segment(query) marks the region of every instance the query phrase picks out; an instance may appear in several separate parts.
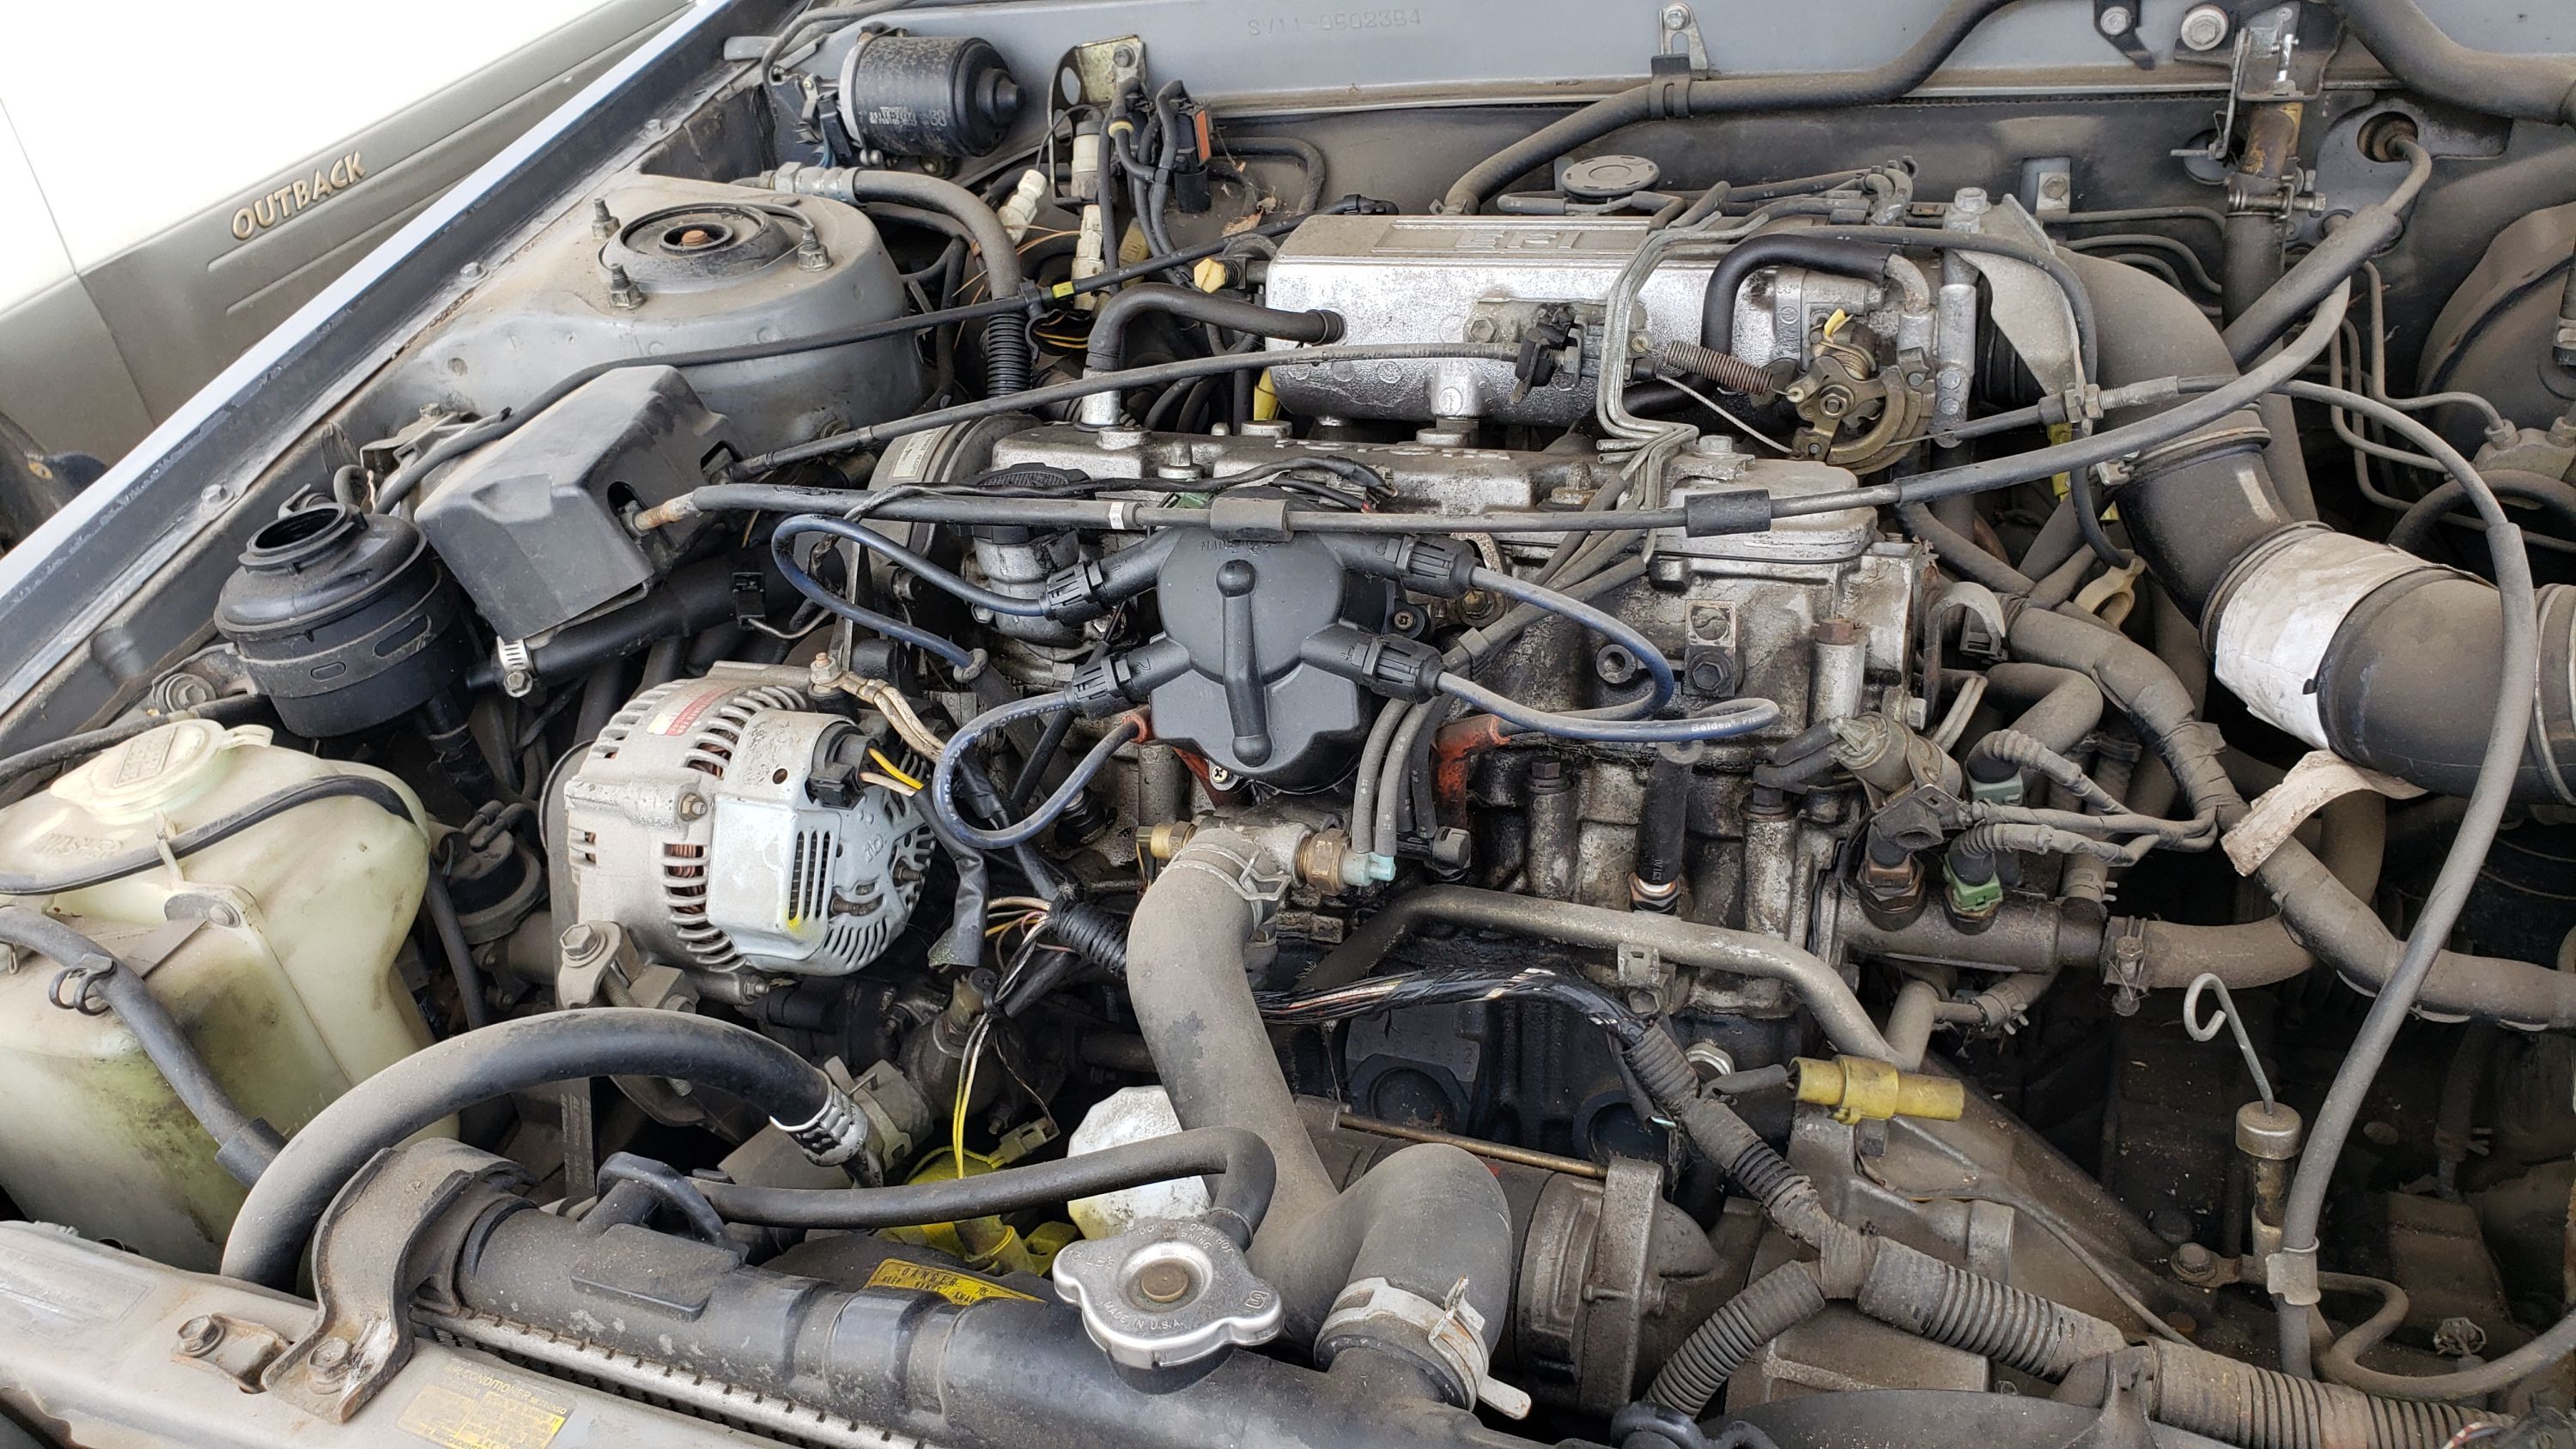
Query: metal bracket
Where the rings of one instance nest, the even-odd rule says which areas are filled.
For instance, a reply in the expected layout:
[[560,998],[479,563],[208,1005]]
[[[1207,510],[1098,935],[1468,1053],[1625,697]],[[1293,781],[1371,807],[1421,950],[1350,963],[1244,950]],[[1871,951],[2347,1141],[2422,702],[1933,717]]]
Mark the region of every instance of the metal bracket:
[[1059,65],[1059,69],[1074,75],[1083,103],[1098,106],[1109,105],[1126,86],[1143,82],[1145,47],[1140,37],[1130,35],[1077,46]]
[[1711,68],[1707,51],[1692,8],[1683,2],[1664,5],[1659,14],[1658,56],[1680,54],[1687,56],[1692,73],[1707,73]]
[[414,1348],[408,1301],[425,1271],[413,1253],[425,1229],[476,1184],[524,1185],[529,1179],[518,1165],[453,1141],[436,1139],[380,1152],[341,1190],[315,1230],[314,1273],[319,1309],[314,1326],[266,1367],[259,1380],[266,1391],[331,1423],[346,1423],[407,1363]]
[[287,1345],[284,1336],[265,1325],[226,1314],[212,1314],[188,1319],[178,1330],[172,1358],[200,1364],[228,1378],[243,1393],[259,1392],[261,1374]]
[[1616,946],[1616,981],[1624,989],[1658,992],[1664,984],[1665,974],[1660,954],[1652,945],[1623,941]]
[[2072,158],[2063,156],[2027,158],[2022,162],[2019,193],[2021,200],[2034,217],[2043,222],[2062,219],[2072,211]]
[[2282,1248],[2263,1258],[2265,1289],[2284,1303],[2299,1307],[2310,1307],[2321,1301],[2317,1249],[2313,1246],[2303,1249]]
[[2138,6],[2134,0],[2093,0],[2094,28],[2140,70],[2152,70],[2156,64],[2156,57],[2137,34]]

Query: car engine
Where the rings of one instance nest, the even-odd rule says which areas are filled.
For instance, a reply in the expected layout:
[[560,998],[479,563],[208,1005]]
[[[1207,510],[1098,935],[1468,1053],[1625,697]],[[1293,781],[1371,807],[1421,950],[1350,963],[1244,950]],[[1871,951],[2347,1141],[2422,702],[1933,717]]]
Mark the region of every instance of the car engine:
[[[674,21],[640,122],[517,215],[344,388],[279,399],[278,444],[163,566],[124,570],[82,651],[8,709],[0,801],[0,1427],[42,1443],[881,1446],[2211,1444],[2290,1449],[2576,1444],[2576,148],[2576,17],[2473,0],[1920,0],[1808,25],[1689,5],[1356,10],[1271,24],[1161,4],[734,4]],[[1647,75],[1589,89],[1384,67],[1466,65],[1485,20],[1551,46],[1604,26]],[[1356,77],[1260,58],[1284,34]]]

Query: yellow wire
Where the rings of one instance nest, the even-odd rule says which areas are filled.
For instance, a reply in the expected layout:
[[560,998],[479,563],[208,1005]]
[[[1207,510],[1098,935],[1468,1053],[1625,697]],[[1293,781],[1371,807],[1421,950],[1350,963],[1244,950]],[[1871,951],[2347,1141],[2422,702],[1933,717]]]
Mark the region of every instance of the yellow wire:
[[1019,928],[1032,925],[1045,918],[1045,912],[1030,912],[987,927],[983,935],[989,939]]
[[878,748],[871,746],[868,750],[869,757],[887,774],[918,791],[925,788],[924,783],[900,767]]
[[952,1176],[960,1180],[967,1176],[964,1142],[966,1116],[975,1072],[983,1040],[980,1028],[971,1033],[952,1116]]

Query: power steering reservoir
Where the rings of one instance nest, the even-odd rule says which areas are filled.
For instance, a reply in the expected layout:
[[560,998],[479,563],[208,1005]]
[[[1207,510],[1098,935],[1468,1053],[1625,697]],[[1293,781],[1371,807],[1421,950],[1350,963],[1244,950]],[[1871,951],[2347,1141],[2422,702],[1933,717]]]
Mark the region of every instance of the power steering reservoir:
[[[394,964],[426,885],[427,839],[419,802],[390,774],[274,746],[266,729],[187,718],[146,732],[65,773],[45,791],[0,810],[0,871],[16,879],[73,880],[93,863],[141,848],[163,854],[149,869],[54,894],[5,898],[50,913],[103,945],[139,974],[239,1106],[289,1135],[353,1084],[429,1043],[429,1033]],[[22,951],[0,974],[0,1185],[29,1218],[60,1223],[175,1265],[211,1269],[245,1190],[217,1163],[214,1144],[124,1027],[55,962]],[[327,795],[288,806],[205,848],[173,857],[166,842],[328,776],[361,776],[390,788],[406,815],[360,795]]]

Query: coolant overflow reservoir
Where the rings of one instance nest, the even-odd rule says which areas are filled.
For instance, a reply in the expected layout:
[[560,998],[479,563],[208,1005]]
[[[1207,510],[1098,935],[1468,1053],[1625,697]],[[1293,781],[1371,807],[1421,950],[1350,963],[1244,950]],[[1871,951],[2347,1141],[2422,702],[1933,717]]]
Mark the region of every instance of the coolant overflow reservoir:
[[[336,795],[297,805],[201,851],[129,876],[57,895],[10,898],[50,912],[133,963],[240,1106],[289,1135],[353,1084],[429,1043],[428,1031],[394,964],[426,885],[427,842],[418,801],[390,774],[274,746],[266,730],[190,718],[143,733],[68,771],[46,791],[0,809],[0,872],[58,878],[91,861],[154,845],[319,777],[359,775],[389,784],[409,809],[400,817],[367,799]],[[0,1186],[25,1213],[184,1267],[211,1268],[244,1192],[215,1161],[215,1148],[114,1016],[87,1016],[51,1004],[55,963],[23,954],[0,974]]]

